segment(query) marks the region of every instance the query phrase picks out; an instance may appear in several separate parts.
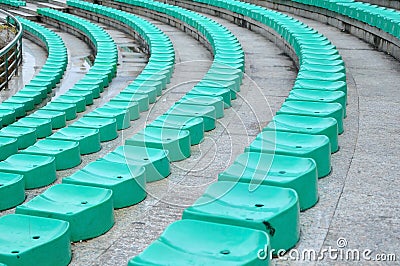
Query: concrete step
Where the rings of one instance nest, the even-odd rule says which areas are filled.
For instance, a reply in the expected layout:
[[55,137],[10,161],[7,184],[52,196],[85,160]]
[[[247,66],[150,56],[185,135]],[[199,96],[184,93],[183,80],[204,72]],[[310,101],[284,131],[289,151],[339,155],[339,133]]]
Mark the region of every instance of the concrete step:
[[36,2],[37,7],[40,8],[51,8],[55,9],[59,11],[66,11],[67,7],[66,4],[62,5],[61,4],[63,3],[57,4],[59,3],[56,3],[52,4],[54,3],[40,2]]
[[19,10],[11,9],[6,10],[11,14],[16,15],[23,17],[32,21],[37,21],[38,19],[37,15],[35,14],[29,13]]

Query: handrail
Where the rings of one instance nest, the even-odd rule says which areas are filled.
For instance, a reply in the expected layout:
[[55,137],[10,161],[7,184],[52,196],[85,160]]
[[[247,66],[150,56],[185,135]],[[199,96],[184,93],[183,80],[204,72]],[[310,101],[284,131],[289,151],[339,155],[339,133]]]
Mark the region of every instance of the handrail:
[[18,68],[22,61],[22,26],[20,22],[12,15],[4,10],[0,10],[0,21],[5,23],[8,26],[15,28],[16,32],[15,38],[2,49],[0,51],[0,89],[1,91],[4,87],[8,88],[8,83],[14,74],[18,76]]

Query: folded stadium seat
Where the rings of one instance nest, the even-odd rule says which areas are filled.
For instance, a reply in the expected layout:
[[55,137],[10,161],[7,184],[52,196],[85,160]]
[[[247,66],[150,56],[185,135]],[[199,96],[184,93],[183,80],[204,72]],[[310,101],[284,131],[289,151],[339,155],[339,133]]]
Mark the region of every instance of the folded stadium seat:
[[337,103],[341,104],[344,113],[344,117],[346,117],[346,112],[347,98],[345,93],[341,91],[330,91],[318,90],[298,89],[294,89],[292,90],[291,90],[288,96],[285,101],[309,101],[314,102],[333,103]]
[[33,261],[36,265],[51,266],[57,265],[64,266],[68,265],[71,259],[70,230],[69,223],[61,220],[15,214],[10,214],[0,217],[0,261],[8,265],[31,265]]
[[61,95],[57,98],[51,101],[55,103],[60,103],[75,104],[76,106],[76,112],[79,113],[84,112],[86,109],[86,102],[85,97],[81,96],[75,96],[63,94],[64,95]]
[[216,112],[214,107],[212,106],[206,106],[194,105],[182,103],[176,103],[166,111],[165,114],[170,115],[175,115],[189,117],[199,117],[203,118],[204,127],[204,131],[209,131],[214,129],[216,125]]
[[146,126],[149,127],[166,128],[182,130],[186,130],[190,132],[190,141],[191,145],[196,145],[200,143],[204,140],[204,125],[202,117],[193,117],[181,116],[169,114],[165,114],[160,116],[159,116],[149,124]]
[[170,174],[170,163],[168,157],[168,151],[160,149],[144,147],[136,146],[125,145],[118,147],[113,151],[105,155],[102,159],[107,161],[121,163],[126,164],[129,166],[138,167],[143,166],[145,169],[146,177],[146,181],[149,182],[157,181],[166,177]]
[[24,107],[25,112],[30,111],[34,109],[34,98],[30,97],[27,97],[17,96],[13,95],[1,103],[3,104],[5,103],[18,104],[22,104]]
[[112,140],[118,137],[116,119],[112,118],[89,117],[88,117],[82,117],[70,125],[70,127],[83,128],[87,128],[98,129],[100,134],[100,141],[103,142]]
[[62,183],[106,188],[112,190],[112,199],[114,208],[122,208],[134,205],[145,199],[146,195],[146,181],[145,168],[140,166],[135,166],[103,160],[99,160],[90,163],[80,170],[68,177],[63,178]]
[[63,102],[50,102],[40,109],[44,110],[55,111],[60,111],[65,113],[66,119],[68,121],[75,119],[77,115],[77,111],[76,104]]
[[53,129],[57,129],[62,128],[66,126],[66,115],[64,111],[57,111],[53,110],[39,109],[27,117],[40,118],[44,118],[49,119],[51,120],[52,128]]
[[20,204],[25,200],[25,183],[23,177],[23,175],[10,173],[0,172],[0,211],[8,209]]
[[29,117],[20,118],[17,122],[13,123],[13,126],[18,127],[24,127],[31,128],[35,129],[37,138],[44,138],[52,134],[52,123],[51,119],[43,118]]
[[293,115],[279,114],[274,116],[272,120],[263,130],[264,131],[270,130],[271,131],[279,131],[288,132],[309,134],[314,135],[324,135],[328,137],[330,141],[331,152],[333,153],[339,150],[338,141],[338,128],[336,119],[329,117],[325,118],[319,117],[306,116],[298,115]]
[[14,111],[15,113],[16,118],[20,118],[26,115],[25,107],[24,104],[19,103],[3,102],[1,103],[0,104],[0,109],[5,109]]
[[185,219],[173,223],[168,226],[158,239],[151,244],[141,253],[128,262],[128,266],[141,265],[161,265],[167,262],[173,265],[189,265],[195,263],[201,265],[268,265],[271,258],[269,252],[263,253],[270,250],[269,238],[267,234],[259,230],[252,229],[224,224]]
[[319,178],[326,176],[331,172],[331,154],[329,138],[323,135],[314,135],[295,133],[275,131],[264,131],[257,135],[256,139],[247,147],[245,148],[245,152],[256,152],[269,153],[283,155],[296,156],[306,158],[312,158],[316,162],[318,175]]
[[36,135],[36,130],[35,128],[23,127],[17,127],[12,125],[8,125],[10,126],[5,127],[0,130],[0,137],[5,137],[16,138],[17,140],[18,149],[24,149],[32,145],[36,142],[37,138]]
[[55,158],[48,156],[33,155],[27,154],[14,154],[9,157],[5,160],[0,162],[0,172],[20,174],[24,176],[25,189],[31,189],[46,186],[52,183],[56,180],[56,171]]
[[126,111],[129,115],[130,122],[136,120],[140,118],[139,103],[137,102],[132,102],[114,101],[110,101],[104,105],[103,106],[104,108],[111,109],[115,109],[119,111]]
[[167,157],[171,161],[178,161],[183,160],[191,156],[190,143],[190,132],[186,130],[163,128],[151,127],[147,127],[141,131],[137,133],[132,137],[125,140],[125,145],[129,145],[136,146],[154,148],[166,150],[168,151]]
[[0,137],[0,161],[4,160],[11,155],[16,154],[18,151],[18,147],[17,138],[11,137]]
[[277,114],[288,114],[309,116],[320,117],[331,117],[336,119],[338,126],[338,133],[342,134],[344,130],[343,122],[344,114],[343,109],[341,104],[337,103],[326,103],[316,102],[294,101],[285,101],[277,112]]
[[133,103],[138,103],[140,112],[144,112],[149,110],[149,96],[146,94],[138,93],[134,93],[122,91],[116,96],[114,97],[109,101],[119,101]]
[[194,105],[207,106],[211,106],[215,108],[216,114],[216,119],[220,119],[220,118],[224,117],[224,106],[223,98],[218,96],[214,97],[210,96],[205,96],[189,94],[185,94],[182,98],[175,102],[178,104],[187,104]]
[[81,163],[80,152],[79,147],[79,143],[74,141],[69,141],[50,139],[46,138],[37,142],[33,145],[19,152],[23,154],[28,154],[50,156],[55,157],[57,170],[63,170],[75,167]]
[[16,208],[16,214],[20,214],[43,217],[51,218],[65,221],[70,223],[71,241],[75,242],[92,238],[99,236],[107,232],[114,224],[114,218],[112,196],[112,190],[95,187],[65,184],[56,184],[34,198]]
[[196,85],[185,95],[190,96],[197,96],[218,97],[222,97],[222,98],[224,102],[224,108],[228,108],[231,107],[231,94],[230,89],[224,87],[220,87],[215,85],[211,86],[202,86]]
[[276,252],[281,249],[288,250],[294,246],[298,241],[300,236],[299,215],[299,205],[297,193],[291,189],[272,186],[262,185],[251,191],[249,189],[249,184],[225,181],[219,181],[210,185],[202,196],[191,206],[185,209],[182,216],[183,219],[190,219],[239,226],[264,231],[269,235],[271,247]]
[[218,175],[218,181],[230,181],[235,182],[248,183],[250,189],[255,188],[259,185],[266,185],[290,188],[296,191],[299,198],[299,202],[300,210],[303,211],[314,206],[318,200],[318,189],[316,163],[313,159],[290,156],[285,155],[269,154],[254,152],[245,152],[236,157],[234,163]]
[[0,108],[0,117],[2,121],[2,125],[5,126],[14,123],[16,120],[16,114],[14,110],[12,110]]
[[79,150],[81,155],[89,154],[92,153],[97,152],[101,149],[99,129],[70,127],[66,127],[61,129],[45,139],[57,140],[72,141],[79,143]]
[[120,130],[125,129],[130,127],[130,118],[128,110],[124,109],[123,109],[110,108],[102,106],[104,107],[99,107],[92,111],[84,115],[84,117],[88,117],[89,118],[93,117],[98,118],[108,118],[115,119],[116,121],[117,126],[117,130]]

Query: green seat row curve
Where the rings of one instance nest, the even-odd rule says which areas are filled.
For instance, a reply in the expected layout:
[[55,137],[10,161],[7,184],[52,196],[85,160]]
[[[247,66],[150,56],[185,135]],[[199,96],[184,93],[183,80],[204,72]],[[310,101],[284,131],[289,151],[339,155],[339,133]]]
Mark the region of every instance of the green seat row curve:
[[18,16],[16,18],[21,22],[24,32],[33,36],[43,42],[48,52],[48,56],[45,63],[33,79],[20,90],[0,104],[0,117],[2,121],[0,127],[9,125],[17,119],[25,116],[27,111],[30,111],[34,109],[34,105],[40,104],[60,81],[66,69],[68,60],[67,50],[61,37],[54,32],[41,25]]
[[26,6],[26,1],[16,0],[0,0],[0,4],[8,5],[11,6],[15,7]]

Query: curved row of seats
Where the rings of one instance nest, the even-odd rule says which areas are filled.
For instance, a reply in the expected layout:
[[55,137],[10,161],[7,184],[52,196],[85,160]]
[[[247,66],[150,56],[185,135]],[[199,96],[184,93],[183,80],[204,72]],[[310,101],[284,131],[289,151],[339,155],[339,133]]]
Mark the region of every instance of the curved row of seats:
[[302,4],[315,6],[329,10],[349,17],[363,22],[369,25],[380,29],[396,37],[396,38],[400,38],[400,12],[394,9],[384,7],[368,3],[360,2],[352,0],[334,0],[336,1],[328,0],[319,1],[311,0],[292,0],[292,2],[297,2]]
[[[91,163],[69,178],[65,178],[62,184],[52,186],[43,193],[25,204],[18,206],[14,215],[6,215],[0,219],[0,227],[2,231],[0,246],[0,261],[13,264],[18,261],[23,265],[27,265],[32,261],[36,261],[41,265],[67,265],[71,258],[70,241],[77,241],[98,236],[109,230],[114,224],[113,208],[120,208],[136,204],[146,197],[145,185],[146,179],[145,169],[151,176],[169,176],[169,162],[165,151],[156,149],[133,148],[129,160],[125,158],[123,147],[109,155],[113,161],[99,160]],[[126,119],[137,119],[139,115],[139,105],[143,106],[144,110],[148,110],[149,100],[154,93],[158,95],[168,82],[173,70],[175,57],[171,42],[168,37],[152,24],[131,14],[108,8],[103,10],[100,6],[90,4],[95,11],[101,12],[105,16],[118,19],[134,29],[141,32],[143,38],[147,41],[151,55],[148,63],[140,76],[121,93],[108,103],[109,113],[113,115],[124,110],[124,116],[121,125],[126,125]],[[70,136],[65,132],[66,138],[80,139],[77,147],[91,149],[96,148],[100,149],[100,140],[105,141],[116,137],[119,117],[109,118],[99,117],[86,127],[82,126],[83,121],[78,125],[72,126],[76,123],[92,117],[83,117],[64,130],[76,129],[75,134]],[[56,176],[57,160],[62,165],[74,163],[79,156],[57,143],[52,142],[54,149],[67,153],[60,156],[56,153],[52,158],[52,164],[37,167],[32,171],[24,173],[23,178],[29,177],[38,179],[46,175]],[[29,169],[34,164],[39,165],[31,158],[24,158],[24,164],[19,163]],[[20,235],[18,247],[14,246],[15,234]],[[95,136],[85,134],[87,129],[95,130]],[[13,185],[4,186],[12,196]],[[53,18],[57,19],[56,12],[49,10]],[[103,42],[97,38],[92,38],[98,45]],[[164,73],[163,79],[158,79],[158,73]],[[61,132],[59,131],[45,140],[54,141],[51,137]],[[48,249],[56,251],[49,256]],[[50,14],[41,10],[42,15]],[[156,171],[159,166],[162,171]],[[81,20],[76,17],[74,21]],[[153,74],[157,80],[152,79]],[[30,233],[25,232],[29,229]]]
[[0,0],[0,4],[8,5],[11,6],[15,7],[26,6],[26,1],[16,0]]
[[[66,69],[67,63],[68,61],[67,50],[61,37],[52,31],[42,26],[21,17],[16,18],[21,22],[24,32],[31,35],[44,43],[48,52],[47,60],[37,75],[33,79],[14,95],[9,98],[0,104],[0,127],[14,123],[17,119],[25,116],[27,111],[32,111],[35,105],[42,103],[42,102],[60,81]],[[6,130],[1,131],[1,136],[14,136],[18,130],[14,128],[15,129],[10,132]],[[8,155],[1,152],[0,160],[3,160]],[[27,144],[23,143],[18,143],[20,148],[25,148]]]
[[[291,46],[298,56],[300,67],[294,88],[283,105],[274,118],[226,171],[219,174],[219,181],[209,186],[206,192],[190,207],[184,210],[183,219],[170,225],[161,236],[144,251],[130,261],[129,265],[161,264],[166,261],[182,264],[188,263],[194,259],[203,263],[217,263],[233,261],[239,264],[254,264],[263,263],[254,251],[272,249],[276,252],[281,249],[287,250],[294,246],[299,239],[299,210],[305,210],[315,205],[318,200],[317,179],[328,175],[331,170],[330,155],[338,150],[338,134],[343,133],[343,119],[345,115],[347,86],[344,64],[335,47],[322,35],[300,22],[283,14],[257,6],[237,1],[200,0],[195,2],[200,2],[234,12],[259,22],[275,30]],[[118,1],[157,10],[148,1],[118,0]],[[266,254],[263,259],[268,260],[270,254]],[[237,244],[226,245],[230,240]],[[163,4],[157,3],[155,7],[159,8]],[[269,240],[265,240],[265,234],[269,235]]]

